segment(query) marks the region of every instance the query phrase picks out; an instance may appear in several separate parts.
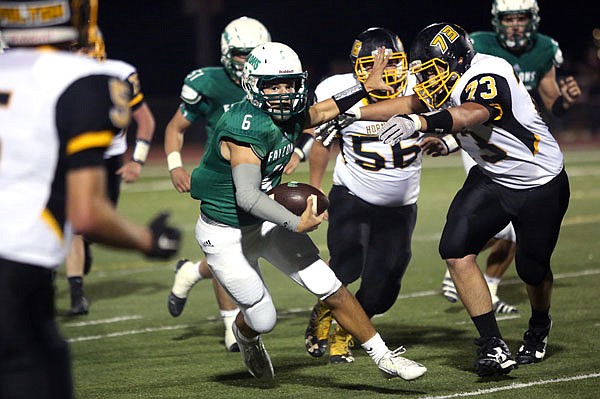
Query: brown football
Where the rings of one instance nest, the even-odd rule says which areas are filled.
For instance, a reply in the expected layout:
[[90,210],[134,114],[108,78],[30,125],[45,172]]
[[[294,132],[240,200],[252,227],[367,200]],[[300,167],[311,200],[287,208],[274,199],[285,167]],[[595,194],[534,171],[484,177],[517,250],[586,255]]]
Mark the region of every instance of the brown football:
[[309,196],[313,196],[313,212],[318,215],[328,209],[329,201],[326,195],[316,188],[308,184],[297,182],[288,182],[280,184],[267,192],[270,198],[281,204],[293,213],[299,216],[303,213],[306,208],[306,201]]

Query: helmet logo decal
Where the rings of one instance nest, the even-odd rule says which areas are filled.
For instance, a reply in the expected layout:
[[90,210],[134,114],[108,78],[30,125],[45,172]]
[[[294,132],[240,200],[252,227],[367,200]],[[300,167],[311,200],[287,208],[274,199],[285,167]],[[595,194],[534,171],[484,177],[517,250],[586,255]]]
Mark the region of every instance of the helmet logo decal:
[[250,65],[255,69],[261,64],[261,61],[252,53],[247,57],[246,62]]
[[362,43],[359,39],[355,40],[351,50],[351,56],[356,57],[358,57],[361,49],[362,47]]
[[39,5],[28,4],[24,6],[18,3],[9,3],[0,7],[0,19],[5,27],[19,27],[40,26],[53,25],[63,23],[69,20],[71,16],[67,1],[56,1],[46,2]]
[[448,45],[446,42],[445,38],[451,43],[455,42],[459,37],[458,32],[449,25],[445,25],[431,41],[429,46],[438,46],[444,55],[448,49]]

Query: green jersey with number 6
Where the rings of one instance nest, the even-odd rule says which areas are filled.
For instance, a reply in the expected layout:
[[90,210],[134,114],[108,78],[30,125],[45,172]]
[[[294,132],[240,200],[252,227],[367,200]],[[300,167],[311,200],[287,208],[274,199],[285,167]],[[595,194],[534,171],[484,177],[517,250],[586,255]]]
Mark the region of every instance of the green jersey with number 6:
[[213,137],[208,141],[203,158],[199,166],[193,170],[191,181],[191,196],[201,201],[201,212],[213,220],[228,225],[238,227],[263,222],[237,206],[230,162],[223,157],[220,150],[221,142],[226,141],[249,146],[261,161],[261,171],[262,177],[261,190],[266,192],[280,183],[283,170],[293,153],[295,141],[302,130],[308,109],[285,122],[275,123],[268,113],[254,106],[249,101],[245,100],[233,105],[221,118],[217,124]]
[[496,56],[504,59],[510,63],[517,74],[524,84],[528,91],[536,90],[540,81],[553,65],[558,68],[563,64],[563,56],[558,44],[555,40],[545,35],[537,33],[532,35],[529,46],[523,53],[516,55],[510,52],[499,43],[495,32],[485,32],[474,32],[470,34],[474,47],[477,52]]
[[238,85],[233,82],[223,67],[208,67],[195,70],[189,73],[184,80],[180,96],[182,101],[180,105],[180,111],[185,118],[192,123],[200,117],[204,117],[206,121],[205,125],[207,134],[210,139],[218,120],[225,111],[234,103],[243,99],[245,95],[244,90]]

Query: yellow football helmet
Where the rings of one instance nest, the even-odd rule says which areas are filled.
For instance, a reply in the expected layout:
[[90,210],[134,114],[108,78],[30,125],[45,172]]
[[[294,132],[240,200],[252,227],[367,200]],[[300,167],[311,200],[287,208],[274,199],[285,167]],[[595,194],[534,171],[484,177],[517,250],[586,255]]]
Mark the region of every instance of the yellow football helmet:
[[353,44],[350,54],[350,59],[353,65],[355,75],[360,82],[364,83],[368,78],[374,62],[374,55],[379,47],[385,46],[386,52],[391,53],[388,63],[382,74],[382,78],[387,85],[394,88],[395,92],[379,91],[370,92],[369,96],[379,99],[393,98],[404,92],[407,82],[407,58],[402,43],[397,35],[387,29],[376,27],[372,27],[359,34]]
[[74,42],[87,42],[90,32],[97,28],[98,16],[98,0],[28,0],[24,1],[6,0],[0,0],[0,26],[4,34],[4,40],[11,46],[36,46],[48,44],[55,45],[68,45]]
[[426,27],[417,34],[410,51],[411,71],[417,78],[417,83],[414,89],[415,94],[429,107],[433,109],[439,108],[447,101],[459,79],[470,66],[475,53],[470,38],[464,29],[455,24],[445,23],[436,23]]

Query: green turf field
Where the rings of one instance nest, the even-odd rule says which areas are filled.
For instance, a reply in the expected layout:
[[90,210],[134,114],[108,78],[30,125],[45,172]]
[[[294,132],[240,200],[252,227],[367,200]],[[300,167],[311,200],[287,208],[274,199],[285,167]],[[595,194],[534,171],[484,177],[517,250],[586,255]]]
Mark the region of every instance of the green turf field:
[[[355,350],[356,363],[344,365],[329,365],[326,358],[314,359],[305,353],[303,336],[314,298],[265,262],[263,271],[279,314],[277,327],[263,338],[274,365],[276,378],[272,385],[262,385],[247,373],[239,353],[227,353],[222,343],[222,328],[210,281],[202,281],[192,290],[184,313],[177,319],[168,314],[166,303],[173,277],[173,262],[148,261],[141,256],[95,246],[93,271],[86,279],[86,290],[91,303],[90,315],[77,318],[66,317],[70,297],[62,268],[57,279],[58,319],[63,333],[71,342],[75,383],[78,398],[316,398],[450,398],[465,397],[506,398],[597,398],[600,379],[600,314],[597,302],[600,280],[600,151],[571,151],[566,153],[566,163],[571,183],[571,201],[553,259],[555,286],[552,311],[554,323],[546,360],[540,364],[520,367],[505,378],[482,380],[473,373],[475,329],[462,305],[448,303],[438,292],[445,267],[438,255],[437,244],[449,202],[465,177],[459,156],[425,159],[417,225],[413,240],[413,258],[403,282],[400,298],[389,312],[372,320],[390,347],[407,346],[406,356],[427,365],[428,373],[418,381],[384,380],[369,357],[360,349]],[[135,220],[145,223],[158,210],[169,209],[174,222],[183,227],[185,237],[181,256],[196,259],[202,255],[193,235],[199,204],[186,195],[175,193],[164,166],[146,166],[141,181],[124,189],[119,207],[120,212]],[[509,346],[514,354],[526,327],[530,311],[525,291],[512,266],[498,292],[504,300],[519,307],[519,316],[499,317],[499,325]],[[311,235],[326,258],[325,225]],[[307,181],[307,169],[304,164],[291,180]]]

